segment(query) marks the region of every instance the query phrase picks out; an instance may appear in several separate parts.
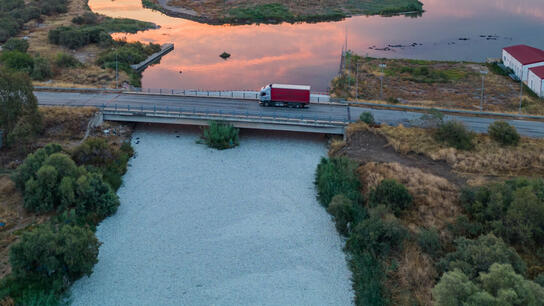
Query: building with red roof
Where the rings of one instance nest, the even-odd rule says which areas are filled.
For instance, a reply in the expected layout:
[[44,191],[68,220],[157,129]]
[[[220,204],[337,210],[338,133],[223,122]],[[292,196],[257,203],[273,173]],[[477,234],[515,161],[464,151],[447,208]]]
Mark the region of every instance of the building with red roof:
[[536,93],[539,97],[544,97],[544,66],[537,66],[539,67],[535,67],[529,68],[528,79],[527,84],[532,91]]
[[544,50],[525,45],[517,45],[513,46],[507,47],[502,50],[502,59],[503,63],[506,67],[511,68],[516,76],[525,82],[528,80],[529,73],[529,69],[535,67],[544,66]]

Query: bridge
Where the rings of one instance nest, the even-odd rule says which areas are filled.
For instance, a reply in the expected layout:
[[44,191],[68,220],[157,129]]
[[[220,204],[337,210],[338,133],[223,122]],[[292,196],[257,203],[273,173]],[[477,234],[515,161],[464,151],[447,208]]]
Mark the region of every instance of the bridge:
[[[101,109],[105,120],[128,122],[140,122],[197,125],[206,125],[209,120],[217,120],[232,123],[235,127],[273,130],[307,132],[334,134],[343,134],[348,123],[356,121],[362,112],[371,110],[377,122],[393,125],[417,126],[422,124],[420,118],[428,109],[404,105],[389,105],[387,109],[383,109],[385,105],[379,104],[351,102],[331,102],[323,96],[313,94],[311,107],[304,109],[299,109],[268,107],[261,107],[255,100],[254,92],[240,91],[202,91],[146,90],[138,92],[125,92],[121,90],[75,89],[61,89],[37,88],[35,94],[40,105],[77,106],[92,106]],[[446,114],[446,118],[461,121],[470,129],[476,132],[487,132],[487,127],[498,118],[507,121],[515,127],[522,136],[544,138],[544,117],[540,116],[486,113],[482,112],[454,110],[441,110]]]
[[160,94],[108,92],[65,92],[35,91],[40,105],[77,106],[92,106],[100,109],[104,120],[127,122],[158,123],[193,125],[206,125],[211,119],[231,123],[234,127],[245,128],[334,134],[343,135],[345,126],[350,122],[349,107],[345,104],[325,102],[320,103],[316,102],[306,109],[297,109],[273,107],[261,107],[250,94],[245,98],[233,98],[229,96],[182,96],[169,93]]

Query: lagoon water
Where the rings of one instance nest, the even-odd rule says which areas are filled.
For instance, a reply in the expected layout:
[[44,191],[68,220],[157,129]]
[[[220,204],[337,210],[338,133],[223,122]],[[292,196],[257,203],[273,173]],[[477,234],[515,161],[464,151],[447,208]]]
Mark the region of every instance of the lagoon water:
[[343,242],[337,233],[330,217],[317,201],[313,182],[315,170],[321,156],[327,154],[324,137],[295,134],[274,134],[244,131],[241,135],[241,146],[231,150],[217,151],[197,143],[198,130],[164,126],[138,127],[132,139],[136,152],[119,192],[121,205],[117,213],[100,224],[97,230],[97,237],[103,244],[100,248],[99,261],[90,277],[83,277],[72,286],[73,305],[351,305],[353,297],[349,271],[342,248]]
[[[257,89],[266,84],[274,82],[280,83],[309,84],[317,91],[325,91],[333,77],[338,73],[341,51],[347,36],[348,48],[360,54],[378,57],[400,57],[420,59],[482,61],[490,57],[500,57],[501,48],[509,45],[523,43],[544,49],[544,0],[423,0],[425,12],[418,18],[403,17],[358,16],[339,22],[328,22],[313,24],[250,25],[238,26],[214,26],[166,16],[158,12],[142,8],[141,0],[90,0],[89,5],[96,12],[115,17],[124,17],[150,21],[160,25],[161,29],[146,31],[131,35],[120,34],[116,37],[159,43],[173,42],[176,50],[162,58],[161,63],[146,70],[143,77],[143,86],[152,88],[247,89]],[[225,61],[218,56],[225,50],[233,56]],[[406,47],[392,47],[387,51],[379,50],[389,45]]]

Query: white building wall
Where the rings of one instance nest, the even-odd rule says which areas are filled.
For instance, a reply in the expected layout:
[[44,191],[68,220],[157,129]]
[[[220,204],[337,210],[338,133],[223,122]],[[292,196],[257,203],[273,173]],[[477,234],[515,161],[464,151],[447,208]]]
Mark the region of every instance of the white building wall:
[[528,81],[529,69],[535,67],[544,66],[544,62],[538,62],[540,63],[536,63],[528,65],[523,66],[523,76],[522,80],[524,81]]
[[507,52],[508,51],[503,50],[503,55],[502,59],[505,66],[513,70],[515,75],[519,78],[521,79],[522,77],[522,66],[520,62]]
[[522,80],[522,81],[527,82],[529,73],[529,68],[537,67],[540,66],[544,66],[544,62],[540,62],[528,65],[523,65],[515,58],[507,52],[508,51],[503,50],[503,55],[502,57],[503,63],[506,67],[511,68],[514,72],[515,75]]
[[531,71],[529,71],[528,79],[527,84],[530,89],[537,94],[537,95],[542,96],[543,93],[542,88],[542,79],[539,78],[536,74]]

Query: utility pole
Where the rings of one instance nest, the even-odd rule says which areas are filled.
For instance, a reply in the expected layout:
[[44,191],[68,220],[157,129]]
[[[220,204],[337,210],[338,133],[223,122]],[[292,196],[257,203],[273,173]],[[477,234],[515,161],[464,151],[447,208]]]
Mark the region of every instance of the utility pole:
[[484,92],[485,86],[485,75],[489,72],[482,70],[480,72],[482,76],[482,81],[481,96],[480,107],[480,111],[483,111]]
[[521,114],[522,110],[523,93],[523,85],[524,85],[522,80],[520,80],[520,97],[519,110],[519,114]]
[[356,101],[358,101],[358,81],[359,83],[358,70],[359,64],[360,63],[356,62]]
[[379,67],[381,68],[380,83],[380,100],[383,100],[383,86],[384,68],[388,67],[387,66],[386,64],[380,64]]
[[118,65],[118,53],[116,49],[116,89],[119,88],[119,82],[118,78],[119,80]]

